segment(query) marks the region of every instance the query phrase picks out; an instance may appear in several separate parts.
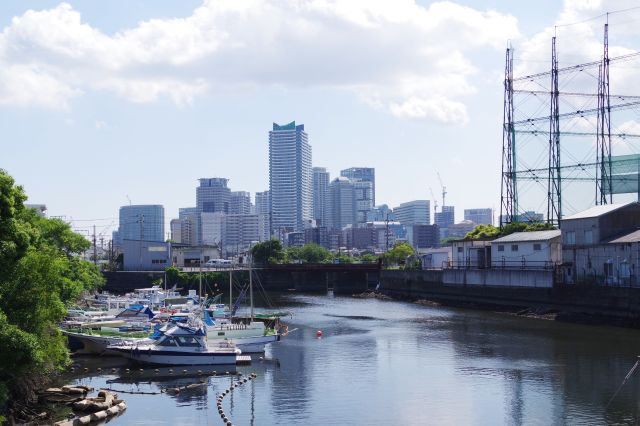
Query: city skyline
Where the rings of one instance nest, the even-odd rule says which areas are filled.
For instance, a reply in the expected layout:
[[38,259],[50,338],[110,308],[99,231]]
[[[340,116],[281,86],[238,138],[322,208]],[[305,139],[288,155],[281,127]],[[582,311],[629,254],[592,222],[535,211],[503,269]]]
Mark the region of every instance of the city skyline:
[[[0,49],[3,80],[0,84],[0,123],[6,131],[1,143],[7,154],[0,165],[24,185],[32,203],[47,204],[50,215],[71,218],[76,229],[87,231],[94,224],[110,233],[117,225],[118,207],[129,204],[164,204],[166,230],[180,207],[193,205],[191,187],[201,176],[225,176],[233,189],[254,193],[268,190],[267,142],[264,131],[272,122],[284,123],[294,119],[305,124],[314,148],[313,166],[325,166],[333,177],[349,166],[376,168],[376,204],[395,206],[411,200],[431,199],[429,188],[439,195],[438,171],[448,191],[447,200],[459,213],[468,208],[492,208],[499,215],[500,169],[504,52],[509,39],[515,48],[517,73],[548,69],[549,41],[556,25],[561,66],[600,58],[603,12],[628,8],[631,2],[544,2],[534,8],[499,0],[492,1],[360,3],[349,8],[341,4],[322,10],[310,2],[297,9],[290,2],[264,3],[252,10],[242,3],[190,1],[153,3],[116,1],[100,6],[81,0],[66,1],[38,0],[27,3],[9,0],[0,5]],[[624,21],[639,11],[609,15],[611,55],[623,54],[638,44],[638,31]],[[142,36],[145,30],[154,31],[154,40],[167,40],[167,33],[192,43],[192,49],[160,48]],[[301,24],[317,25],[317,35],[298,37],[285,24],[290,18]],[[218,28],[229,36],[227,41],[205,31]],[[345,46],[328,37],[339,29],[337,40],[350,40]],[[255,67],[246,67],[247,59],[256,57]],[[471,180],[467,174],[481,167]],[[47,38],[38,29],[48,28]],[[118,13],[128,5],[129,14]]]

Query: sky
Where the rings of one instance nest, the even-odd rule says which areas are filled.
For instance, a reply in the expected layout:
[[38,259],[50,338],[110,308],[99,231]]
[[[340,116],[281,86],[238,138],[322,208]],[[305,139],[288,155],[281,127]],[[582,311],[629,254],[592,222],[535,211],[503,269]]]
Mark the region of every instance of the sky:
[[268,189],[268,133],[273,123],[304,123],[313,151],[313,166],[327,167],[334,178],[346,167],[376,167],[376,202],[394,206],[414,199],[432,199],[431,190],[442,204],[438,172],[447,191],[446,204],[456,206],[456,221],[462,220],[464,208],[492,207],[499,210],[505,48],[509,42],[515,49],[516,75],[547,70],[550,63],[550,38],[556,33],[561,66],[599,59],[605,12],[609,11],[611,53],[619,55],[637,50],[640,12],[633,1],[543,0],[535,2],[491,1],[329,0],[112,0],[104,3],[91,0],[3,0],[0,5],[0,163],[27,192],[30,202],[47,204],[49,216],[63,216],[83,233],[96,224],[98,233],[107,237],[117,224],[118,207],[129,204],[164,204],[167,224],[180,208],[194,205],[198,177],[227,177],[232,190],[261,191]]

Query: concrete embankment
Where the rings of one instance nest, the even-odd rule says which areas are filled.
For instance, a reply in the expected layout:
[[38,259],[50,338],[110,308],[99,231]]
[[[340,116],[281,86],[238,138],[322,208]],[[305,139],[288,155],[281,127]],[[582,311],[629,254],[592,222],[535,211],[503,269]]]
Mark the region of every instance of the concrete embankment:
[[574,320],[582,322],[600,322],[640,326],[640,288],[595,286],[587,285],[553,285],[552,272],[538,271],[529,271],[525,274],[510,275],[505,270],[503,274],[478,271],[466,275],[466,280],[460,273],[466,271],[409,271],[387,270],[381,272],[380,291],[384,294],[398,299],[413,300],[425,299],[445,304],[461,306],[490,307],[518,310],[529,310],[533,312],[558,312],[560,319]]
[[[337,294],[351,294],[365,291],[376,286],[379,279],[379,268],[377,264],[286,264],[284,265],[271,265],[267,267],[259,267],[254,270],[256,284],[260,285],[270,291],[283,291],[294,290],[302,292],[315,292],[324,293],[331,289]],[[106,283],[105,290],[116,293],[129,292],[139,288],[150,287],[155,280],[164,278],[164,272],[105,272]],[[187,285],[179,284],[182,289],[189,289]],[[176,283],[169,282],[169,287]],[[220,289],[225,291],[224,284]]]

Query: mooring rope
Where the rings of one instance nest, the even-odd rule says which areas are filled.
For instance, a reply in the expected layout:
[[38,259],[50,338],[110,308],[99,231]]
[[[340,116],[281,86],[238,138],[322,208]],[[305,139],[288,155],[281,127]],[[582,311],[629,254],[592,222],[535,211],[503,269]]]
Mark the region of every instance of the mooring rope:
[[623,381],[611,398],[607,404],[604,410],[608,409],[609,406],[618,394],[622,388],[626,383],[637,368],[640,362],[640,357],[639,355],[638,359],[632,367],[625,377]]

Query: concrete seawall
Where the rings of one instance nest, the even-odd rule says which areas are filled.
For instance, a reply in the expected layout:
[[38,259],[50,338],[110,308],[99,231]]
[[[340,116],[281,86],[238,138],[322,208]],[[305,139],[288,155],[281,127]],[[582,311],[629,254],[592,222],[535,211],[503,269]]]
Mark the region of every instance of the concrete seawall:
[[[633,325],[640,325],[640,288],[591,286],[587,285],[564,285],[548,286],[548,280],[552,276],[543,274],[531,274],[526,280],[529,286],[514,285],[504,281],[512,271],[505,271],[501,274],[486,274],[482,277],[478,274],[460,274],[461,271],[403,271],[387,270],[381,272],[381,292],[392,297],[412,300],[423,299],[456,305],[478,305],[497,306],[538,311],[556,311],[562,313],[607,318],[616,321],[620,320]],[[511,274],[511,279],[517,279],[518,275]],[[492,283],[491,278],[500,280]]]

